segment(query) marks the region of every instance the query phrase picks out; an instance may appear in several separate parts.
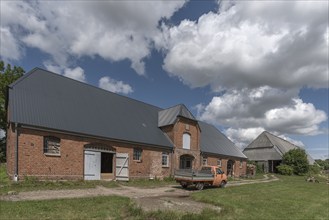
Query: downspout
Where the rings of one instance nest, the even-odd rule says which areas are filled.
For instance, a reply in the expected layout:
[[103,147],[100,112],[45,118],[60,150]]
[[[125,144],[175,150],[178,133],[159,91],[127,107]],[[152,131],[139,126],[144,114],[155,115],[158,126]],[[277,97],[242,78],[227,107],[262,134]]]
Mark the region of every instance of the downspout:
[[19,136],[18,123],[15,123],[16,132],[16,136],[15,151],[15,168],[13,180],[16,182],[18,181],[18,152],[19,140]]

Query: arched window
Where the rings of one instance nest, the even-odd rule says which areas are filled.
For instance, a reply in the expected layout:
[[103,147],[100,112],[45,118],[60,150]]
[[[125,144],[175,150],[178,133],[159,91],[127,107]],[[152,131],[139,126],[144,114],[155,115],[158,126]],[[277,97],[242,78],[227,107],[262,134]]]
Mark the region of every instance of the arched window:
[[191,135],[187,133],[184,133],[183,136],[183,149],[190,149],[190,143]]

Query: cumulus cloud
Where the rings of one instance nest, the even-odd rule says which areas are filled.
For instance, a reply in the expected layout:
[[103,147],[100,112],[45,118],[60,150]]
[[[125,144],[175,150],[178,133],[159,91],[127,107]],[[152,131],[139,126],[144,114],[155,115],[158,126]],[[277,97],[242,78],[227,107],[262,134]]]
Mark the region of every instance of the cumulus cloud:
[[20,48],[19,44],[12,34],[9,28],[4,28],[0,27],[0,36],[1,40],[0,53],[2,58],[6,60],[18,60],[21,56],[22,51]]
[[[63,66],[68,66],[69,60],[85,56],[93,57],[98,56],[111,61],[119,61],[127,59],[131,61],[131,66],[137,73],[141,75],[145,74],[144,59],[150,55],[152,37],[158,31],[157,27],[160,20],[164,18],[170,18],[174,12],[184,5],[185,1],[169,1],[171,2],[159,1],[134,2],[128,1],[103,1],[95,3],[90,1],[64,1],[60,4],[52,1],[35,1],[31,2],[23,1],[1,1],[1,26],[5,29],[8,36],[13,36],[14,44],[10,47],[15,49],[19,43],[26,46],[40,49],[42,51],[51,55],[56,65]],[[9,55],[7,53],[1,56]]]
[[133,92],[133,91],[132,87],[128,84],[123,83],[125,82],[119,81],[118,81],[107,76],[105,77],[100,78],[99,83],[99,87],[106,90],[116,93],[128,94]]
[[84,70],[80,67],[77,67],[73,69],[67,68],[64,70],[64,76],[74,79],[79,81],[84,82],[86,81],[85,76]]
[[301,135],[315,135],[323,132],[320,127],[321,123],[327,120],[327,116],[324,111],[316,109],[312,103],[304,103],[298,96],[298,90],[290,90],[276,89],[267,86],[259,88],[236,90],[231,90],[220,96],[215,96],[208,105],[200,104],[197,106],[199,119],[212,123],[216,123],[227,128],[226,133],[230,138],[241,146],[251,142],[256,137],[264,130],[280,135],[298,134]]
[[74,68],[71,68],[63,67],[53,64],[50,62],[44,62],[44,66],[45,66],[47,70],[55,73],[60,74],[73,79],[77,80],[81,82],[86,82],[86,76],[83,69],[82,68],[78,66]]
[[219,91],[232,88],[255,88],[266,85],[277,88],[299,88],[305,86],[317,88],[328,88],[328,42],[325,38],[328,28],[328,2],[323,1],[317,2],[307,2],[307,6],[301,1],[278,2],[258,1],[238,1],[230,5],[220,7],[218,13],[210,12],[201,16],[197,21],[184,20],[177,26],[170,26],[162,25],[163,34],[156,42],[157,47],[164,50],[166,54],[163,65],[164,69],[172,76],[178,77],[181,81],[193,88],[210,85],[214,91]]

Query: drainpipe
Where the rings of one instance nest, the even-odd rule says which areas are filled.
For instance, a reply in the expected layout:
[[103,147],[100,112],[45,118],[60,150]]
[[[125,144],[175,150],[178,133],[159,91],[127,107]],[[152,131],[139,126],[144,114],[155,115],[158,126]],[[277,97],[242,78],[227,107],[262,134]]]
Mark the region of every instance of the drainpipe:
[[18,123],[15,123],[16,135],[15,151],[15,168],[13,180],[16,182],[18,181],[18,150],[19,142],[19,138]]

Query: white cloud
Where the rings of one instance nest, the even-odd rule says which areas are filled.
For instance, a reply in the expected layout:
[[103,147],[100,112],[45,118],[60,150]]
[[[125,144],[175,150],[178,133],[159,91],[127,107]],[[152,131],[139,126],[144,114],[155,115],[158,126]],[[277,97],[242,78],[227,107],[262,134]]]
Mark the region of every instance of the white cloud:
[[1,40],[0,51],[1,57],[5,60],[18,60],[21,56],[22,51],[20,48],[19,44],[10,31],[10,29],[8,28],[4,28],[0,27],[0,36]]
[[131,66],[137,73],[141,75],[145,74],[144,59],[150,55],[152,36],[159,31],[157,28],[159,21],[163,18],[170,18],[174,12],[184,5],[185,1],[172,1],[168,2],[162,1],[138,1],[134,2],[128,1],[100,1],[96,2],[88,1],[63,1],[59,4],[53,1],[35,1],[31,2],[21,1],[1,1],[1,28],[11,28],[11,33],[14,38],[15,45],[11,45],[12,49],[20,43],[30,47],[38,48],[42,51],[51,55],[56,65],[63,66],[68,66],[70,60],[85,56],[99,56],[110,61],[119,61],[127,59],[131,61]]
[[116,93],[128,94],[133,92],[133,91],[132,87],[128,84],[123,83],[125,82],[119,81],[118,81],[107,76],[105,77],[100,78],[99,83],[99,87],[106,90]]
[[47,70],[58,74],[63,75],[70,78],[77,80],[81,82],[86,82],[86,76],[83,69],[82,68],[78,66],[74,68],[62,67],[46,61],[46,62],[43,63]]
[[[200,104],[197,106],[198,112],[198,117],[203,120],[237,130],[241,133],[252,132],[253,134],[257,131],[262,130],[267,130],[271,132],[276,132],[280,134],[291,134],[314,135],[321,133],[320,124],[328,119],[325,112],[321,110],[317,110],[312,103],[305,103],[297,97],[297,90],[288,90],[274,89],[266,86],[255,89],[229,90],[221,96],[215,96],[208,105]],[[242,139],[242,134],[239,138]],[[251,136],[246,134],[246,137]]]
[[266,85],[277,88],[299,88],[305,86],[317,88],[328,88],[328,53],[327,40],[323,37],[328,29],[328,2],[307,2],[307,7],[300,1],[281,2],[237,1],[230,7],[221,8],[219,13],[210,12],[201,16],[197,21],[184,20],[177,26],[170,27],[162,24],[163,34],[155,38],[157,49],[163,49],[166,53],[163,65],[164,69],[172,76],[178,77],[181,81],[193,88],[210,85],[214,91],[236,88],[256,88]]
[[68,68],[64,69],[64,76],[74,79],[79,81],[84,82],[86,81],[85,76],[84,70],[80,67],[77,67],[73,69]]

